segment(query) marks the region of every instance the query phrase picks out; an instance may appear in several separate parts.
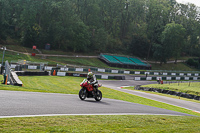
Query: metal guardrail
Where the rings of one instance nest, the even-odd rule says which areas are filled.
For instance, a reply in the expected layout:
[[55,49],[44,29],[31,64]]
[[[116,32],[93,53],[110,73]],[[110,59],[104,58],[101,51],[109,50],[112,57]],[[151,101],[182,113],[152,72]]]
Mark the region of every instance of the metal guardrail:
[[[55,68],[59,70],[60,71],[65,71],[88,72],[89,70],[95,73],[104,73],[121,74],[130,74],[141,75],[145,75],[149,76],[150,75],[155,75],[160,76],[158,75],[169,76],[200,76],[200,71],[164,71],[160,70],[158,71],[154,70],[132,71],[123,69],[119,69],[103,68],[93,67],[85,66],[71,65],[69,64],[65,65],[61,65],[57,64],[57,66],[44,66],[44,70],[52,70],[52,68]],[[25,65],[27,66],[23,66],[23,68],[30,69],[40,69],[40,66],[35,66],[31,65],[29,66]],[[13,69],[15,66],[15,65],[11,65]]]
[[161,72],[174,73],[200,73],[200,71],[184,71],[170,70],[149,70],[147,71],[154,72]]

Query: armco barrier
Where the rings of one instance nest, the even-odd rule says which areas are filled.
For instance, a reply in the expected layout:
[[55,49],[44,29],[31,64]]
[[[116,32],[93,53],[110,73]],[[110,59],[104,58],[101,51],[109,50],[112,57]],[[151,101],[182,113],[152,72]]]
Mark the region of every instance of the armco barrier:
[[[145,75],[154,75],[159,76],[157,75],[168,76],[178,76],[176,77],[180,76],[178,77],[186,76],[191,77],[191,76],[195,77],[199,77],[200,76],[200,72],[196,71],[194,72],[190,71],[192,72],[183,72],[185,71],[180,72],[164,71],[155,71],[151,70],[150,72],[150,70],[144,71],[134,71],[120,70],[112,69],[114,70],[110,69],[100,68],[89,67],[85,68],[77,67],[79,68],[65,67],[60,67],[62,68],[58,68],[62,71],[75,71],[84,72],[88,72],[88,68],[89,69],[94,72],[100,72],[113,73],[124,74],[128,74]],[[35,69],[37,67],[35,66],[24,66],[23,68],[31,69]],[[45,70],[52,70],[53,67],[51,66],[45,66]],[[15,68],[16,64],[11,64],[11,68]],[[39,69],[38,65],[37,68],[38,69]]]
[[152,88],[144,87],[140,87],[140,85],[139,85],[135,87],[135,90],[139,90],[148,91],[156,92],[166,94],[177,96],[187,98],[189,99],[200,100],[200,96],[196,95],[189,94],[180,92],[173,91],[162,89]]
[[[200,79],[200,72],[184,72],[180,72],[160,71],[154,71],[150,70],[144,71],[129,71],[125,70],[107,69],[102,68],[86,67],[83,68],[79,67],[75,68],[69,67],[63,67],[59,68],[55,68],[59,71],[64,72],[62,71],[66,72],[70,71],[71,72],[75,71],[78,72],[88,72],[88,68],[89,69],[94,72],[100,72],[105,73],[103,72],[117,74],[133,74],[137,75],[156,76],[172,76],[170,77],[165,79],[168,80],[197,80],[199,77]],[[28,65],[24,66],[23,67],[23,68],[30,69],[38,69],[41,67],[37,66],[32,66],[34,65],[26,66]],[[44,70],[48,70],[47,71],[54,69],[52,66],[45,66]],[[16,64],[11,64],[11,68],[15,68]],[[180,79],[176,79],[176,77],[180,77]],[[146,79],[142,78],[140,79],[144,80]],[[196,79],[193,78],[196,77],[198,78]],[[151,80],[155,80],[157,79],[153,79]],[[148,80],[150,80],[149,78]],[[165,80],[164,78],[163,80]],[[188,78],[185,78],[186,77]]]
[[37,66],[28,66],[28,69],[37,69]]
[[[97,79],[112,79],[121,80],[125,80],[125,76],[116,76],[102,75],[95,75]],[[75,73],[61,72],[57,72],[57,76],[68,76],[83,77],[87,77],[87,74]]]
[[137,81],[144,80],[148,80],[146,81],[155,80],[160,80],[158,79],[165,80],[199,80],[200,78],[196,77],[136,77],[133,79]]

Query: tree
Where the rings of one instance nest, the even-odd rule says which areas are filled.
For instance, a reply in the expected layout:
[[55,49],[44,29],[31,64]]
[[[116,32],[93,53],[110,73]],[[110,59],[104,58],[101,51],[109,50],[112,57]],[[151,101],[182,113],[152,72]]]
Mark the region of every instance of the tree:
[[9,28],[10,29],[12,28],[13,30],[13,26],[9,25],[10,13],[10,9],[11,9],[9,5],[9,1],[2,1],[4,0],[0,1],[0,44],[1,42],[1,41],[5,41],[8,35]]
[[70,35],[69,44],[70,42],[69,48],[73,50],[73,52],[84,52],[89,51],[88,49],[90,45],[90,36],[88,32],[88,27],[82,22],[77,22],[76,24],[75,22],[75,27],[72,27],[74,28],[69,31],[71,31]]
[[175,22],[171,23],[170,23],[165,26],[165,29],[162,33],[161,38],[161,42],[163,46],[164,50],[163,52],[167,54],[164,54],[168,59],[172,57],[176,58],[175,59],[175,63],[177,63],[178,56],[179,58],[181,53],[185,42],[185,37],[186,31],[181,24],[175,24]]
[[183,26],[186,30],[186,35],[187,39],[185,47],[184,52],[190,55],[190,56],[195,55],[197,55],[199,48],[199,39],[200,33],[199,26],[199,17],[200,17],[198,12],[199,9],[193,4],[187,3],[189,4],[180,4],[179,6],[180,14],[177,20],[178,20],[177,22],[183,25]]
[[157,44],[155,43],[153,44],[153,48],[154,54],[153,52],[153,57],[156,61],[160,61],[160,65],[162,65],[162,63],[166,63],[167,60],[167,56],[168,54],[164,48],[161,44]]
[[91,37],[91,44],[92,42],[91,46],[91,50],[92,49],[97,52],[100,53],[106,51],[106,46],[108,43],[108,35],[106,31],[102,28],[95,30],[93,30],[93,33]]
[[151,42],[146,38],[141,36],[135,35],[133,35],[132,41],[130,45],[129,44],[129,49],[130,53],[134,56],[145,57],[146,59],[148,52],[147,54],[149,43]]
[[149,46],[148,54],[147,59],[149,58],[150,53],[152,44],[157,43],[155,44],[160,44],[160,38],[162,31],[163,31],[166,24],[169,23],[169,19],[170,9],[171,4],[169,0],[147,0],[146,3],[146,21],[148,25],[147,26],[147,31],[148,37],[151,42]]

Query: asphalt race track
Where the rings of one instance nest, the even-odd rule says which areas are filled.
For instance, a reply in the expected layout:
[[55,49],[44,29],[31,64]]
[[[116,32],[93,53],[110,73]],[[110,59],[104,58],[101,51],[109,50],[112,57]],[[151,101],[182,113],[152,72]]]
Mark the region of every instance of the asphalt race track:
[[12,91],[8,91],[0,90],[0,118],[17,117],[43,116],[67,115],[139,115],[137,114],[144,115],[177,115],[181,116],[183,115],[190,116],[187,114],[185,114],[158,108],[132,103],[122,101],[103,98],[101,102],[97,102],[93,99],[87,99],[83,101],[79,99],[78,95],[61,94],[47,93],[28,92]]
[[168,97],[158,95],[154,94],[145,93],[145,92],[136,91],[132,90],[120,89],[121,86],[131,86],[142,85],[151,84],[155,84],[158,82],[154,81],[141,81],[125,80],[117,81],[101,80],[102,81],[98,81],[103,84],[103,86],[114,89],[120,91],[135,95],[150,99],[157,101],[158,101],[169,104],[180,107],[194,111],[200,113],[200,103],[192,102],[179,99],[176,99]]

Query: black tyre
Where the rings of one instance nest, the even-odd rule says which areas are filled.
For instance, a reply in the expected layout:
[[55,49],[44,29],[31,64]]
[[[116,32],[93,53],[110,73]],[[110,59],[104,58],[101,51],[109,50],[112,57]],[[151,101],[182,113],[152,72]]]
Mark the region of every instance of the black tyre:
[[99,90],[98,89],[95,99],[96,101],[100,101],[102,98],[102,92]]
[[81,100],[85,100],[85,99],[87,95],[87,94],[85,89],[81,89],[79,92],[79,97]]

